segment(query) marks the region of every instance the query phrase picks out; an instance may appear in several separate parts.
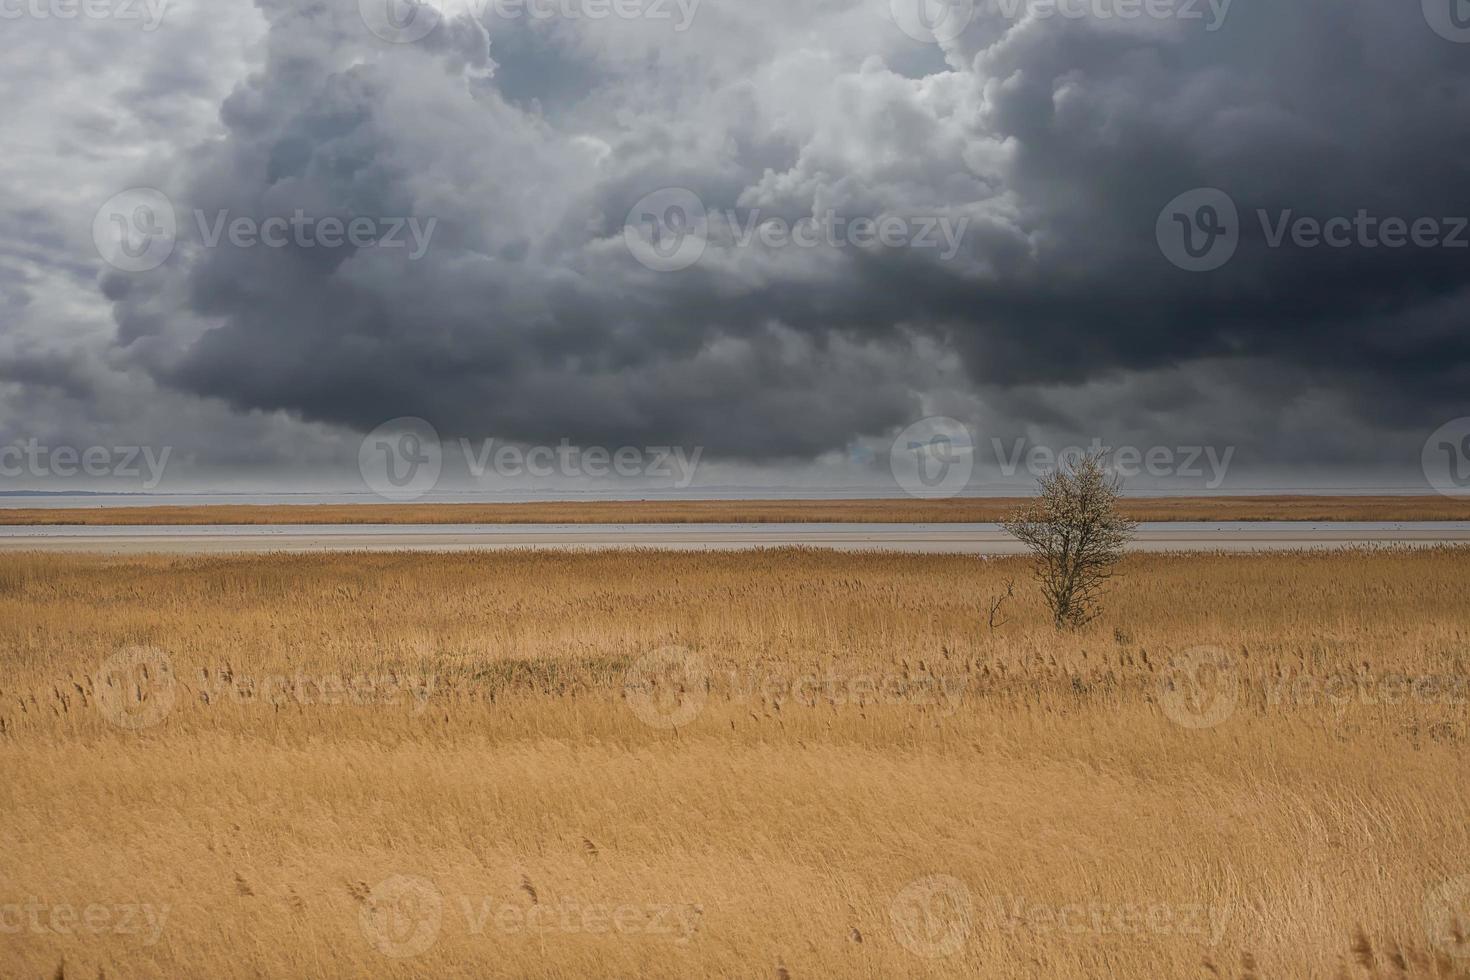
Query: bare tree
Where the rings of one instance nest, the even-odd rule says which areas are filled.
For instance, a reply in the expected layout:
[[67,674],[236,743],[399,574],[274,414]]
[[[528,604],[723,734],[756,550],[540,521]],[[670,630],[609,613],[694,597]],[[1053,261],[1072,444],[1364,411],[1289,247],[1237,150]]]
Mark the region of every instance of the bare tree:
[[1088,453],[1069,466],[1064,463],[1056,471],[1039,479],[1040,497],[1012,515],[1001,525],[1029,548],[1035,558],[1034,570],[1057,628],[1080,628],[1098,615],[1101,594],[1137,525],[1121,516],[1116,506],[1122,491],[1121,481],[1105,472],[1106,452]]

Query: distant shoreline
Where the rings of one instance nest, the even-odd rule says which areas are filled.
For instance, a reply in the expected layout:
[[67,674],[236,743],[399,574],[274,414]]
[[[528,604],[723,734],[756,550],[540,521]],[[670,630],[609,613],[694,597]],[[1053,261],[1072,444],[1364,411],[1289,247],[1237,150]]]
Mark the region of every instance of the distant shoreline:
[[[60,526],[253,525],[544,524],[947,523],[966,524],[999,522],[1028,497],[932,499],[823,499],[600,501],[521,503],[420,503],[149,505],[129,506],[0,508],[0,526]],[[1372,496],[1271,495],[1266,496],[1131,498],[1123,502],[1126,515],[1138,521],[1470,521],[1470,497],[1376,495]]]

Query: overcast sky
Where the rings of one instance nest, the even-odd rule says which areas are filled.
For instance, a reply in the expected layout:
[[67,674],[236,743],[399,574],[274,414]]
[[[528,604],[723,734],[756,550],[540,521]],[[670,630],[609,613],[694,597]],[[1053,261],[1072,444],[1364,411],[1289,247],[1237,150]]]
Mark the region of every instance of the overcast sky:
[[[642,481],[657,446],[701,453],[698,485],[894,486],[889,450],[901,429],[932,415],[955,419],[974,442],[973,492],[1029,480],[1014,454],[1092,442],[1151,451],[1211,447],[1229,473],[1166,474],[1162,485],[1230,491],[1270,486],[1419,487],[1470,473],[1470,256],[1470,8],[1461,0],[956,0],[570,0],[448,0],[419,9],[399,0],[0,0],[0,446],[106,448],[115,471],[123,446],[169,449],[167,488],[358,487],[363,436],[396,417],[423,418],[442,442],[446,486],[471,485],[485,443],[639,449]],[[52,458],[6,471],[0,489],[82,487],[98,482]],[[560,462],[550,487],[585,474]]]

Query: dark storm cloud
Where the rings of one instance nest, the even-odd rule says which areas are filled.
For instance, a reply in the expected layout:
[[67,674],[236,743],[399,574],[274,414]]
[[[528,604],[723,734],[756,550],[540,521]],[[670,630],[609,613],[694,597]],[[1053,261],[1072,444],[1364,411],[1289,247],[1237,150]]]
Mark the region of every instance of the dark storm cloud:
[[[1468,358],[1466,248],[1272,247],[1256,216],[1444,218],[1470,214],[1470,48],[1435,35],[1416,6],[1352,0],[1233,4],[1218,31],[1198,23],[1049,18],[1002,24],[992,8],[942,49],[907,39],[868,6],[703,5],[688,32],[628,23],[480,26],[460,17],[418,44],[387,45],[365,32],[353,3],[261,5],[271,24],[261,69],[240,83],[219,110],[224,132],[151,176],[175,200],[184,240],[163,269],[104,279],[127,353],[163,384],[247,409],[280,410],[365,431],[399,414],[427,417],[446,434],[605,444],[680,442],[733,458],[810,457],[922,415],[931,369],[919,351],[951,351],[994,411],[1074,430],[1234,426],[1196,393],[1214,383],[1269,411],[1314,391],[1366,433],[1428,430],[1463,410]],[[947,262],[933,249],[736,249],[716,240],[692,268],[658,273],[640,266],[621,242],[625,214],[645,193],[673,185],[694,189],[709,209],[794,218],[820,211],[966,221],[962,250]],[[200,247],[193,211],[209,216],[360,215],[438,222],[421,259],[393,249]],[[1169,262],[1154,236],[1158,213],[1176,195],[1200,186],[1223,189],[1239,207],[1241,240],[1233,260],[1211,273],[1186,272]],[[1268,456],[1416,460],[1419,446],[1274,435],[1256,428],[1238,434]],[[1162,390],[1139,381],[1132,390],[1152,405],[1088,408],[1089,384],[1165,374]]]
[[[991,133],[1018,141],[1010,185],[1028,206],[1027,223],[1045,243],[1025,273],[1001,284],[974,328],[957,337],[978,377],[1000,384],[1017,377],[1074,378],[1113,366],[1150,367],[1205,355],[1269,355],[1335,372],[1447,381],[1465,360],[1466,249],[1270,248],[1257,212],[1325,219],[1368,211],[1380,217],[1437,218],[1466,214],[1465,163],[1470,146],[1470,61],[1465,50],[1429,32],[1416,8],[1314,0],[1284,5],[1236,4],[1224,29],[1185,41],[1098,35],[1085,24],[1064,22],[1032,44],[1017,36],[978,54],[977,65],[1007,79],[991,106]],[[1242,241],[1234,261],[1209,275],[1187,274],[1162,261],[1153,235],[1155,215],[1173,195],[1199,186],[1225,189],[1241,209]],[[1398,329],[1407,318],[1419,322],[1418,331]]]

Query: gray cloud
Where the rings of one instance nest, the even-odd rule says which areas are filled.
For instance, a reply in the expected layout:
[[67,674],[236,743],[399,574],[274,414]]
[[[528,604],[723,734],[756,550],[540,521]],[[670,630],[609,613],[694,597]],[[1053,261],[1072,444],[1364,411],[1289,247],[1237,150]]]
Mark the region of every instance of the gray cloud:
[[[1470,159],[1470,48],[1435,35],[1417,10],[1358,0],[1233,5],[1218,31],[1192,21],[1005,18],[992,0],[959,37],[936,46],[905,37],[878,2],[702,2],[684,33],[661,21],[449,19],[419,44],[388,44],[366,31],[354,2],[259,2],[259,44],[238,45],[223,72],[204,23],[165,21],[140,68],[117,80],[116,99],[152,136],[126,170],[113,163],[95,201],[134,184],[161,188],[176,204],[182,239],[163,267],[139,274],[106,269],[88,288],[113,318],[111,337],[52,344],[55,357],[84,347],[129,390],[207,401],[215,412],[362,432],[393,416],[423,415],[446,435],[609,445],[669,442],[703,446],[713,459],[806,461],[885,434],[944,404],[984,431],[1239,444],[1243,466],[1415,470],[1424,434],[1467,410],[1466,249],[1271,247],[1256,215],[1441,217],[1470,214],[1463,161]],[[691,188],[712,212],[941,218],[967,227],[959,254],[946,262],[936,250],[735,247],[716,237],[692,268],[659,273],[640,266],[623,243],[624,216],[646,193],[673,186]],[[437,221],[422,259],[389,248],[203,247],[193,211],[262,220],[294,213]],[[1154,224],[1167,201],[1197,186],[1226,190],[1242,215],[1236,257],[1209,274],[1176,269],[1159,249]],[[36,249],[0,280],[0,296],[30,296],[37,266],[77,281],[79,236],[37,245],[12,207],[0,232],[0,255]],[[32,340],[0,377],[54,385],[57,371]],[[108,113],[88,111],[62,135],[77,147],[119,138]],[[278,438],[263,455],[243,436],[238,460],[291,457]],[[16,335],[42,336],[35,311]]]

